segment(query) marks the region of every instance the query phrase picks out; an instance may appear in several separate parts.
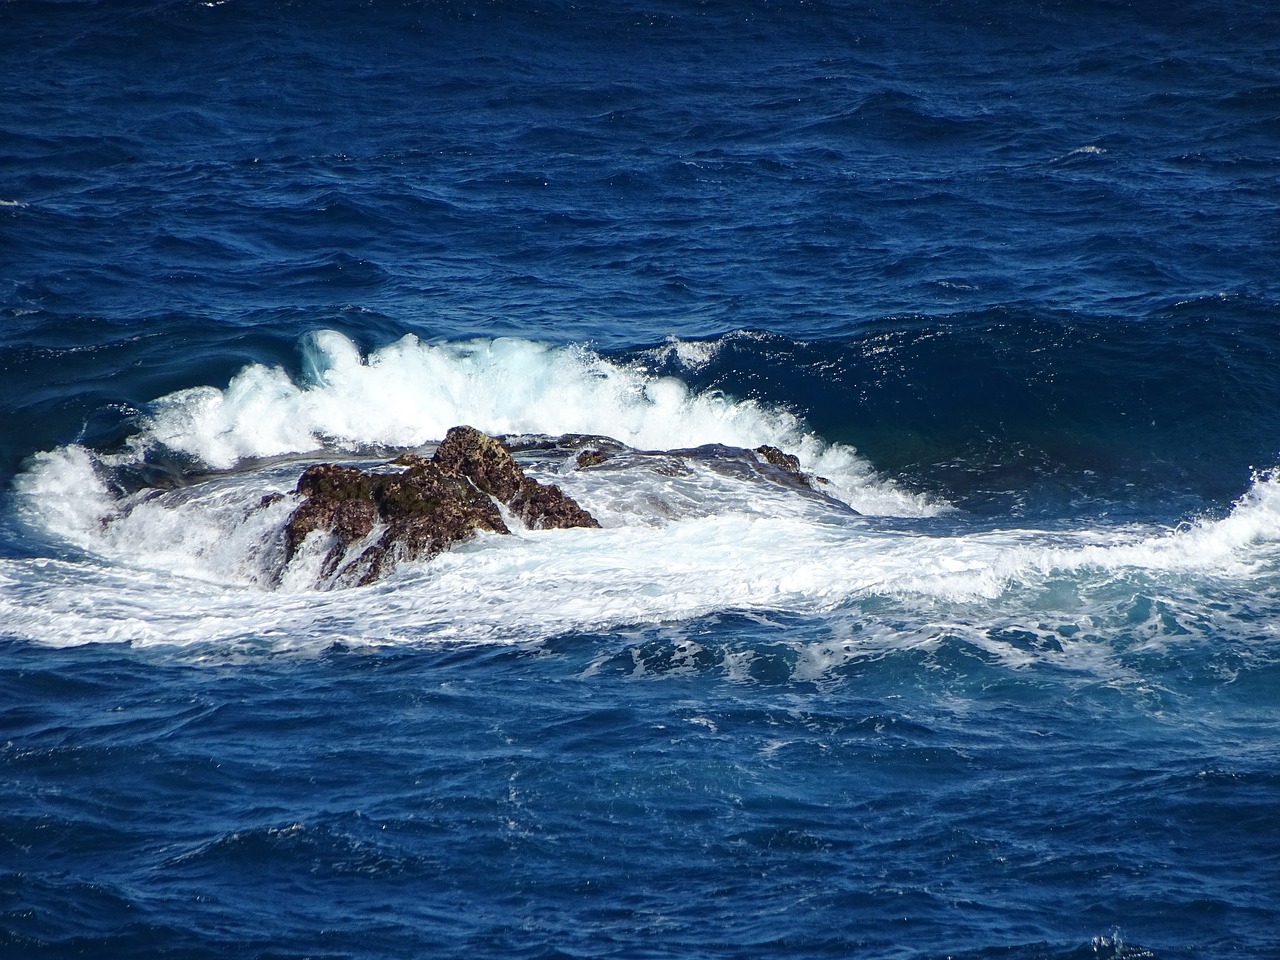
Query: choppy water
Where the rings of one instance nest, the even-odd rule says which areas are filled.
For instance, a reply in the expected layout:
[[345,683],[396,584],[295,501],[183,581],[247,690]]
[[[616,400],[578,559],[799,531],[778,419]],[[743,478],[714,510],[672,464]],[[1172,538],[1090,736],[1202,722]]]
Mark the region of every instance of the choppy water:
[[[562,3],[8,3],[0,4],[6,82],[0,102],[0,410],[0,944],[13,956],[244,957],[559,956],[1007,958],[1280,957],[1280,653],[1280,378],[1275,374],[1280,24],[1262,4],[1200,4],[1191,12],[1143,4],[626,3],[595,10]],[[486,537],[368,587],[327,591],[304,562],[279,578],[280,534],[301,469],[323,459],[369,463],[434,445],[459,422],[506,436],[529,475],[562,485],[603,527]],[[791,451],[824,484],[788,485],[748,452],[763,443]],[[575,466],[579,434],[614,452],[600,467]]]

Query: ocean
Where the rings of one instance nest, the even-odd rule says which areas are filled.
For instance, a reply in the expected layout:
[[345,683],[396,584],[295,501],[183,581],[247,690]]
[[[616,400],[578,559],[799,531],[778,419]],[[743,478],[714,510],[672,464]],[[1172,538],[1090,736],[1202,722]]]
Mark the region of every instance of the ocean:
[[[857,958],[989,960],[1280,958],[1280,17],[1264,2],[868,0],[365,0],[2,0],[0,7],[0,952],[12,958]],[[359,587],[324,579],[313,556],[282,567],[282,536],[302,470],[321,461],[373,467],[436,445],[460,423],[502,437],[528,476],[561,486],[601,527],[488,534]],[[799,474],[765,464],[763,446],[799,457]]]

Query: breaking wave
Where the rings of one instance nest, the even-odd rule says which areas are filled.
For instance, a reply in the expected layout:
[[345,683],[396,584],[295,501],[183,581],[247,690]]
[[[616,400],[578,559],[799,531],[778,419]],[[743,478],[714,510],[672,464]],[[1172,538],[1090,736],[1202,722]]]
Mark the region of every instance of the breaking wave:
[[[288,645],[438,640],[511,641],[686,621],[727,612],[824,618],[865,645],[880,635],[895,644],[973,633],[984,638],[998,624],[1062,637],[1085,637],[1101,623],[1132,621],[1135,595],[1186,599],[1189,620],[1201,615],[1195,600],[1209,585],[1274,577],[1280,555],[1280,478],[1261,474],[1228,514],[1171,527],[1127,524],[1048,530],[981,527],[942,504],[901,488],[844,445],[825,443],[790,412],[714,391],[694,392],[680,380],[608,360],[581,346],[555,347],[523,340],[482,340],[431,345],[410,336],[364,357],[346,337],[327,331],[307,338],[301,378],[258,364],[246,367],[223,389],[202,386],[160,398],[120,450],[104,451],[71,445],[35,456],[16,484],[17,517],[56,550],[54,558],[3,560],[0,616],[13,634],[49,644],[125,641],[140,644],[222,643],[288,637]],[[304,572],[280,578],[280,535],[296,498],[290,494],[304,463],[334,456],[365,463],[393,448],[427,446],[462,422],[527,441],[517,456],[531,477],[557,483],[601,521],[602,530],[518,531],[511,537],[485,536],[431,561],[404,565],[381,584],[320,595]],[[797,452],[805,470],[832,483],[784,484],[748,467],[751,448],[766,443]],[[577,469],[563,434],[613,439],[621,452],[599,469]],[[128,481],[144,462],[185,459],[189,475],[159,488]]]

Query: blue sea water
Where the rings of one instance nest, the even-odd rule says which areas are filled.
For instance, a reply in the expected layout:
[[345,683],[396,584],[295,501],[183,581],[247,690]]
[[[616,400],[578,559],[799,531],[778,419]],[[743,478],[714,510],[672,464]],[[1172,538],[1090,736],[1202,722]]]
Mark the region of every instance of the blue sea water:
[[[1263,2],[687,2],[3,0],[0,25],[0,953],[7,957],[859,957],[908,959],[1280,958],[1280,217],[1280,18]],[[506,437],[529,474],[559,484],[601,519],[602,528],[483,538],[366,587],[327,589],[304,564],[273,576],[297,475],[322,459],[369,463],[433,445],[460,422]],[[745,453],[765,443],[790,451],[827,484],[779,485]],[[575,467],[576,434],[614,452],[601,467]]]

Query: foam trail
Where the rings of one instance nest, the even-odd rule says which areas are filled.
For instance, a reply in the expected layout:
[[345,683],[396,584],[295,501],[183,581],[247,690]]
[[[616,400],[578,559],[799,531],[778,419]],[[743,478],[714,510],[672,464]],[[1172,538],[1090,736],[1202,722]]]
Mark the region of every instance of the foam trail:
[[[695,394],[678,380],[660,379],[578,348],[511,340],[425,345],[410,336],[365,358],[344,337],[324,332],[308,343],[302,384],[273,368],[248,366],[222,391],[204,387],[163,398],[140,436],[113,455],[70,446],[36,456],[15,483],[17,518],[65,547],[52,557],[0,560],[0,621],[7,633],[44,643],[127,642],[146,644],[278,642],[290,646],[347,642],[535,640],[566,631],[604,631],[636,624],[676,623],[727,610],[855,620],[862,636],[879,629],[895,643],[969,629],[985,643],[979,623],[1052,621],[1050,594],[1069,597],[1064,617],[1127,626],[1134,589],[1186,598],[1199,617],[1196,599],[1210,583],[1216,597],[1237,589],[1262,597],[1280,569],[1280,474],[1260,475],[1226,516],[1169,529],[1104,527],[1065,531],[966,529],[951,520],[865,520],[824,499],[696,457],[676,472],[652,468],[665,457],[622,457],[612,469],[565,470],[552,477],[602,519],[603,530],[527,532],[482,538],[370,587],[318,594],[304,577],[278,577],[280,532],[294,499],[262,496],[291,490],[299,471],[297,460],[251,467],[166,491],[116,492],[115,475],[161,444],[212,465],[232,466],[249,457],[314,451],[324,445],[416,445],[438,439],[458,421],[503,433],[600,433],[640,448],[671,448],[718,442],[747,447],[766,442],[801,452],[818,469],[847,460],[845,472],[829,471],[853,493],[890,501],[898,492],[875,481],[850,449],[824,445],[788,413],[713,393]],[[559,460],[533,458],[539,470],[554,471]]]
[[[805,508],[753,513],[726,488],[710,499],[735,505],[654,525],[620,524],[601,530],[519,532],[513,537],[485,537],[422,564],[406,565],[387,581],[368,587],[319,594],[299,582],[271,590],[262,553],[290,508],[288,499],[265,508],[258,505],[263,487],[282,486],[293,473],[282,467],[278,476],[233,475],[179,490],[116,501],[107,496],[86,453],[70,450],[45,457],[47,487],[32,472],[23,483],[28,505],[47,502],[50,490],[85,491],[81,506],[52,514],[59,525],[101,561],[0,562],[0,618],[9,633],[45,643],[122,642],[153,644],[275,642],[289,646],[439,640],[510,642],[541,639],[566,631],[604,631],[636,624],[680,622],[728,610],[834,618],[852,616],[866,634],[878,629],[898,643],[915,643],[942,630],[984,637],[965,623],[1030,622],[1056,617],[1123,624],[1135,589],[1195,597],[1202,585],[1230,578],[1253,593],[1280,561],[1280,480],[1260,477],[1227,517],[1178,530],[986,531],[929,535],[917,525],[898,531]],[[1071,611],[1055,613],[1042,591],[1067,579]],[[885,623],[857,605],[872,599],[893,604]],[[606,483],[606,476],[586,471],[579,480]],[[108,509],[105,525],[94,511]]]
[[412,334],[363,358],[353,343],[338,332],[321,331],[304,342],[304,383],[295,383],[281,368],[252,365],[238,373],[224,391],[209,386],[184,390],[157,401],[140,440],[144,447],[156,446],[185,454],[213,468],[228,469],[247,459],[316,451],[330,445],[353,450],[374,445],[413,447],[441,439],[450,427],[464,422],[492,434],[585,434],[611,437],[638,449],[673,449],[715,443],[752,448],[766,443],[797,453],[805,467],[833,480],[835,493],[863,513],[914,516],[934,514],[946,508],[881,479],[850,447],[827,444],[807,430],[795,415],[748,400],[735,400],[717,391],[694,393],[677,378],[652,376],[636,368],[608,360],[580,346],[555,346],[511,338],[426,345]]

